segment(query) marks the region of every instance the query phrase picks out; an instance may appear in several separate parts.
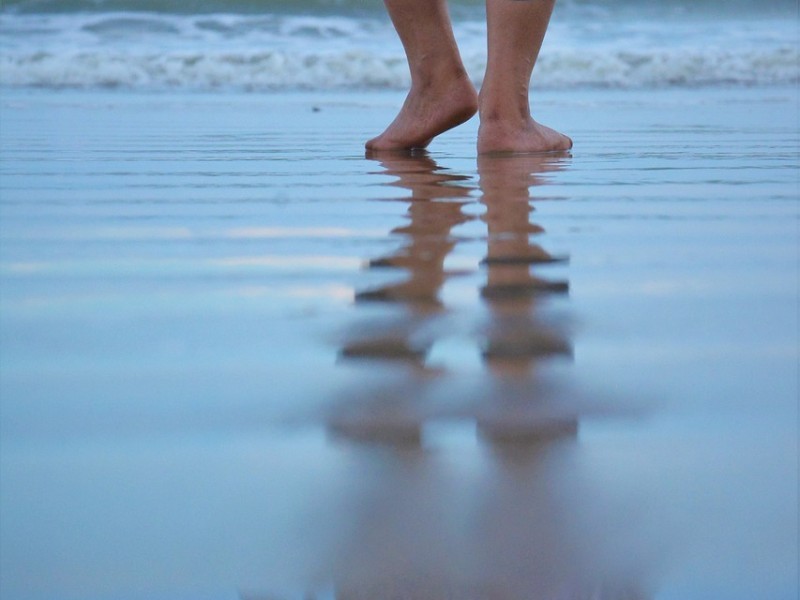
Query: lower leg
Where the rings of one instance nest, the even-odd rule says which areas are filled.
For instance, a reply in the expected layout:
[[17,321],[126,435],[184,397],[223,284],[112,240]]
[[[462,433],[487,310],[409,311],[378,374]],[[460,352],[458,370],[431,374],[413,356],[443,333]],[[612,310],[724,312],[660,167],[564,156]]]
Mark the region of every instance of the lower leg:
[[464,122],[473,116],[477,110],[477,95],[464,67],[454,38],[445,0],[385,0],[385,4],[405,50],[411,74],[411,89],[397,117],[381,135],[367,142],[366,147],[373,150],[423,148],[437,135]]
[[567,137],[536,122],[531,115],[529,105],[529,89],[531,76],[549,23],[555,0],[487,0],[488,56],[486,74],[480,94],[480,113],[481,123],[478,142],[478,153],[502,151],[536,152],[566,150],[571,147],[572,141]]

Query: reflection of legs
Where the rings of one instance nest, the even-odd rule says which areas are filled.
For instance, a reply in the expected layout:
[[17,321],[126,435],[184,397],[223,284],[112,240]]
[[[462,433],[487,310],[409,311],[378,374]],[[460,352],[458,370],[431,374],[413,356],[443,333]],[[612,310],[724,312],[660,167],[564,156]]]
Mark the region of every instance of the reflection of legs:
[[568,292],[568,282],[540,278],[531,272],[532,265],[552,262],[557,259],[540,246],[531,242],[531,234],[545,231],[530,221],[532,195],[530,187],[544,182],[543,173],[561,168],[556,155],[520,154],[510,156],[478,156],[479,182],[486,211],[482,217],[488,228],[487,256],[484,262],[487,270],[487,284],[480,292],[489,310],[489,320],[484,330],[483,358],[490,373],[492,386],[485,412],[477,417],[480,436],[493,444],[531,449],[543,442],[576,434],[577,422],[567,404],[563,405],[539,373],[541,365],[547,360],[560,356],[572,356],[569,334],[557,323],[548,323],[540,301],[548,295]]
[[[423,421],[432,414],[425,400],[432,377],[439,373],[439,368],[427,365],[427,352],[436,340],[443,305],[438,294],[448,275],[444,268],[446,257],[457,241],[451,236],[451,228],[475,218],[462,213],[462,207],[469,199],[473,186],[462,185],[466,177],[446,171],[427,155],[385,152],[380,160],[385,173],[399,178],[391,184],[403,189],[408,196],[397,198],[408,202],[410,223],[392,230],[392,234],[405,242],[392,256],[370,261],[370,267],[387,267],[401,269],[407,273],[408,279],[357,293],[356,301],[394,302],[396,320],[388,310],[377,321],[360,323],[350,334],[340,353],[341,357],[349,359],[370,359],[375,362],[367,368],[374,373],[375,365],[385,370],[380,378],[367,378],[329,420],[331,431],[351,439],[396,444],[420,443]],[[371,598],[376,596],[365,593],[357,597]]]
[[545,35],[555,0],[487,0],[488,58],[486,73],[480,95],[480,113],[481,123],[478,141],[478,153],[502,151],[535,152],[568,150],[573,142],[567,137],[534,121],[530,113],[528,93],[531,75]]
[[397,117],[381,135],[367,142],[368,149],[405,149],[426,147],[435,136],[464,122],[473,116],[477,110],[477,95],[464,67],[454,38],[445,0],[385,0],[386,6],[405,50],[411,73],[411,89]]

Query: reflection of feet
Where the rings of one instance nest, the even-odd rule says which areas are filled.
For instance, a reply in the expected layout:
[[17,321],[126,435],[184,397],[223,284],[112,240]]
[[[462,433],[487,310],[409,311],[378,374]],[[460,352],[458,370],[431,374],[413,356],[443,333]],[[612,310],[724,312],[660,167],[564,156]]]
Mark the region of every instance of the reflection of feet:
[[577,436],[579,426],[576,418],[568,416],[548,415],[543,415],[533,418],[519,418],[511,420],[478,421],[478,433],[481,439],[496,446],[514,445],[518,447],[523,446],[530,446],[566,438],[573,438]]
[[526,119],[522,124],[512,123],[506,120],[487,118],[482,118],[478,138],[478,153],[483,154],[495,152],[552,152],[569,150],[572,146],[571,138],[539,123],[530,118]]
[[446,275],[435,271],[430,274],[416,274],[411,280],[374,289],[357,292],[355,298],[356,302],[372,301],[405,303],[414,306],[415,310],[421,311],[425,308],[432,309],[438,309],[442,307],[442,303],[438,297],[438,292],[444,281]]
[[338,438],[355,442],[400,446],[420,446],[422,439],[421,425],[413,420],[368,418],[335,419],[328,423],[328,432]]
[[499,332],[494,339],[488,339],[482,352],[484,359],[491,361],[498,361],[527,360],[559,356],[572,356],[572,348],[568,341],[555,332],[528,327],[526,331],[524,323],[520,330],[509,333]]
[[365,146],[369,150],[394,150],[424,148],[438,135],[469,120],[477,111],[477,93],[465,73],[461,73],[449,79],[438,79],[428,86],[421,89],[412,87],[404,104],[396,118],[381,135],[368,141]]
[[407,361],[423,363],[428,348],[414,347],[404,339],[388,337],[378,338],[352,342],[344,346],[340,351],[340,355],[345,358],[353,358]]
[[481,260],[481,264],[492,265],[520,265],[543,264],[555,263],[568,261],[569,257],[562,255],[553,255],[537,245],[523,245],[524,241],[520,248],[509,247],[493,248],[489,255]]
[[569,283],[565,281],[554,281],[538,278],[532,278],[528,281],[493,284],[489,284],[481,288],[480,296],[488,300],[525,300],[538,295],[556,293],[568,293],[569,289]]

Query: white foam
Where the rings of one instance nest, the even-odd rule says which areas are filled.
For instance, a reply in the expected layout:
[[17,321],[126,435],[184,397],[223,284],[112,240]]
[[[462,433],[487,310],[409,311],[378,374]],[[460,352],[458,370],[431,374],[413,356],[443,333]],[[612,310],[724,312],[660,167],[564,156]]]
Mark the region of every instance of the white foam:
[[[0,20],[0,85],[13,87],[82,88],[106,87],[201,90],[223,88],[254,90],[283,89],[406,88],[410,80],[402,48],[387,20],[338,16],[218,15],[189,16],[117,13],[21,16],[4,14]],[[604,22],[600,20],[562,20],[552,26],[534,76],[537,88],[566,88],[578,86],[624,87],[792,84],[800,81],[800,55],[795,28],[783,21],[747,21],[728,23],[723,29],[705,21],[673,22],[668,26],[650,21]],[[485,66],[485,25],[483,21],[456,22],[456,32],[468,71],[479,85]]]

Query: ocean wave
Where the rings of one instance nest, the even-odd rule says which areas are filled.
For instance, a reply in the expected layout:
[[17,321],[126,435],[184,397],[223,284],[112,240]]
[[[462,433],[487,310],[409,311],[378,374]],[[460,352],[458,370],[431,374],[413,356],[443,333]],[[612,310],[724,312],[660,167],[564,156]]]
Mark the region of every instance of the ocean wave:
[[[3,0],[0,11],[15,14],[46,14],[132,12],[144,12],[181,15],[227,13],[253,15],[267,12],[285,14],[363,14],[383,11],[383,2],[379,0],[271,0],[267,3],[263,0]],[[703,12],[709,14],[749,14],[781,13],[787,16],[796,15],[796,0],[763,0],[756,2],[749,0],[661,0],[559,0],[559,11],[596,13],[619,9],[641,12],[652,9],[682,12]],[[457,14],[483,10],[484,0],[449,0],[450,9]]]
[[[310,50],[305,52],[270,50],[247,52],[216,52],[183,51],[145,54],[77,52],[71,54],[40,52],[14,55],[0,54],[0,82],[5,86],[59,88],[123,88],[207,90],[225,88],[243,90],[376,88],[403,89],[410,83],[404,56],[378,56],[366,50],[349,49],[340,51],[321,52]],[[537,66],[534,81],[536,88],[607,87],[654,87],[737,85],[797,84],[800,53],[795,47],[765,50],[708,52],[704,50],[586,52],[582,50],[557,50],[543,54]],[[479,86],[485,64],[484,56],[474,56],[467,60],[467,68]]]
[[[383,3],[379,0],[271,0],[267,3],[263,0],[4,0],[2,10],[16,14],[56,14],[79,13],[140,12],[181,15],[225,13],[253,15],[267,12],[328,14],[335,13],[362,13],[366,11],[383,11]],[[478,5],[483,0],[457,0],[459,5]]]
[[[218,14],[181,16],[150,13],[115,12],[60,15],[0,15],[0,85],[7,87],[76,88],[122,88],[207,90],[225,88],[250,90],[404,88],[410,84],[408,70],[401,45],[387,18],[334,15]],[[534,85],[540,88],[599,87],[645,87],[796,84],[800,79],[800,55],[796,27],[784,21],[743,19],[720,26],[717,22],[689,20],[665,24],[651,19],[616,20],[600,19],[560,19],[552,25],[534,75]],[[479,86],[486,64],[486,25],[482,19],[456,21],[455,31],[468,72]]]

